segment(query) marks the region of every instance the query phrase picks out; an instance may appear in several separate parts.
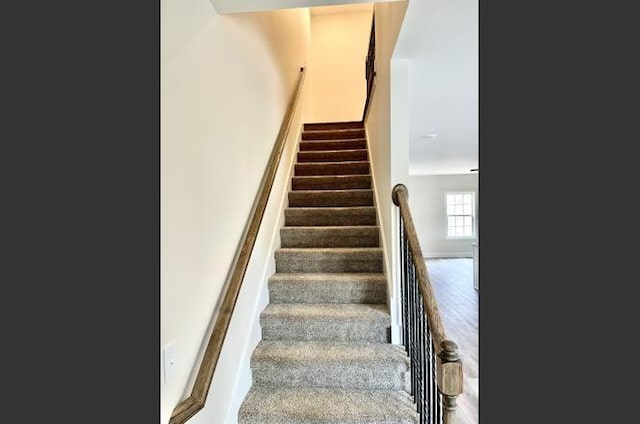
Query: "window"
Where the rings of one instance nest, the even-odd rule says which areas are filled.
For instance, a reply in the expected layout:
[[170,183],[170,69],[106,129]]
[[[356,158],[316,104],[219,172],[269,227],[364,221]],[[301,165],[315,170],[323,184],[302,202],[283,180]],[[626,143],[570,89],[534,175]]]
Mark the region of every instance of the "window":
[[447,238],[474,238],[474,217],[475,213],[474,202],[474,192],[458,192],[456,193],[446,193],[446,200],[447,226]]

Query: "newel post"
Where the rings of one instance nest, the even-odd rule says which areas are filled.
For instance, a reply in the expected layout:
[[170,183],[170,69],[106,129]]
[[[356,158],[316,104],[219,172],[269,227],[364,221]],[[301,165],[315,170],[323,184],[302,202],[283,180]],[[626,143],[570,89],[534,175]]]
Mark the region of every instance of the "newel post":
[[443,424],[453,424],[453,418],[456,407],[456,397],[463,392],[463,380],[462,365],[458,353],[458,347],[456,343],[449,340],[445,340],[440,344],[441,350],[437,359],[437,380],[438,386],[442,395],[444,411],[443,420]]

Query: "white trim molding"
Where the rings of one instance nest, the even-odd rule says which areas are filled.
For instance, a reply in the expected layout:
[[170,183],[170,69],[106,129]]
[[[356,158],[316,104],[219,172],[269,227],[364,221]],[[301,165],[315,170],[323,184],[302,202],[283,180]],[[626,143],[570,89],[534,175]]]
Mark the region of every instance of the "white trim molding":
[[424,255],[425,259],[438,258],[473,258],[473,252],[425,252]]

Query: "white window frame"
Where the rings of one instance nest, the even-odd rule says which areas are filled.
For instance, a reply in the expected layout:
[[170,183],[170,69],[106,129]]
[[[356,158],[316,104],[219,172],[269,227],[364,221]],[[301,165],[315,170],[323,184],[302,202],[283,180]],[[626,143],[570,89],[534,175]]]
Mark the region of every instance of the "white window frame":
[[[476,193],[473,191],[449,191],[444,193],[444,197],[443,201],[444,205],[445,229],[446,239],[457,240],[471,240],[476,239]],[[450,195],[471,195],[471,217],[472,223],[471,227],[472,232],[471,236],[449,236],[449,227],[448,223],[449,219],[447,197]]]

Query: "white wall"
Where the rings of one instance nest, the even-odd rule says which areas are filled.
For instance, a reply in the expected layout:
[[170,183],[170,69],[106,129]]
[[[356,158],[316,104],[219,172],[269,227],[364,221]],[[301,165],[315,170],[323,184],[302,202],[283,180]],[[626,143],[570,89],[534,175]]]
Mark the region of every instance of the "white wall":
[[310,101],[308,82],[304,86],[285,146],[259,232],[254,247],[254,253],[251,257],[229,328],[227,339],[224,344],[205,408],[190,420],[190,424],[236,423],[240,406],[252,384],[250,357],[261,338],[261,328],[259,324],[260,312],[268,305],[268,278],[275,273],[275,252],[280,246],[280,229],[284,224],[284,210],[287,203],[296,156],[305,116],[310,113]]
[[[162,347],[174,339],[177,361],[174,377],[166,383],[161,379],[161,422],[166,424],[175,405],[189,394],[193,377],[192,370],[202,352],[202,344],[208,334],[212,314],[250,210],[301,66],[307,64],[310,39],[310,18],[307,8],[231,16],[218,15],[208,0],[161,0],[161,312],[160,335]],[[259,235],[247,275],[254,276],[241,293],[237,306],[243,311],[240,320],[233,318],[211,391],[217,395],[199,415],[210,423],[223,423],[243,390],[242,378],[246,379],[248,359],[255,338],[256,308],[260,298],[264,299],[264,276],[268,276],[273,244],[277,242],[272,235],[279,215],[271,210],[265,217],[273,232]],[[285,193],[287,180],[280,176],[273,189],[274,193]],[[286,167],[291,161],[293,152],[289,149],[282,159]],[[302,118],[298,117],[292,132],[296,133]],[[269,207],[279,206],[277,198]]]
[[[407,18],[398,38],[397,48],[394,57],[402,57],[410,60],[410,174],[438,175],[467,174],[470,169],[478,168],[479,89],[478,78],[479,43],[478,28],[479,0],[430,0],[426,1],[411,1],[407,11]],[[435,140],[421,139],[424,135],[431,133],[439,134]]]
[[478,174],[460,175],[410,176],[407,187],[409,191],[409,203],[423,253],[427,257],[448,257],[472,256],[472,243],[476,242],[478,238],[460,240],[452,239],[447,239],[446,206],[445,193],[451,191],[466,191],[475,193],[476,216],[476,235],[479,231],[478,186]]
[[[396,149],[394,145],[396,141],[391,139],[391,115],[392,111],[391,92],[391,60],[396,40],[402,24],[407,6],[405,2],[375,4],[376,34],[376,59],[375,66],[376,74],[374,90],[365,124],[367,132],[378,215],[385,255],[385,266],[387,277],[390,308],[392,319],[392,341],[397,343],[397,328],[398,318],[396,305],[397,295],[393,283],[392,253],[393,239],[393,217],[396,212],[391,199],[391,191],[395,183],[402,182],[392,177],[392,156]],[[397,172],[398,164],[394,162],[393,167]],[[408,165],[405,165],[405,173],[408,173]],[[396,159],[401,155],[395,153]]]
[[365,63],[369,44],[372,16],[372,11],[367,12],[322,14],[311,16],[311,64],[313,68],[311,79],[313,98],[313,122],[344,121],[357,121],[362,119],[366,95]]

